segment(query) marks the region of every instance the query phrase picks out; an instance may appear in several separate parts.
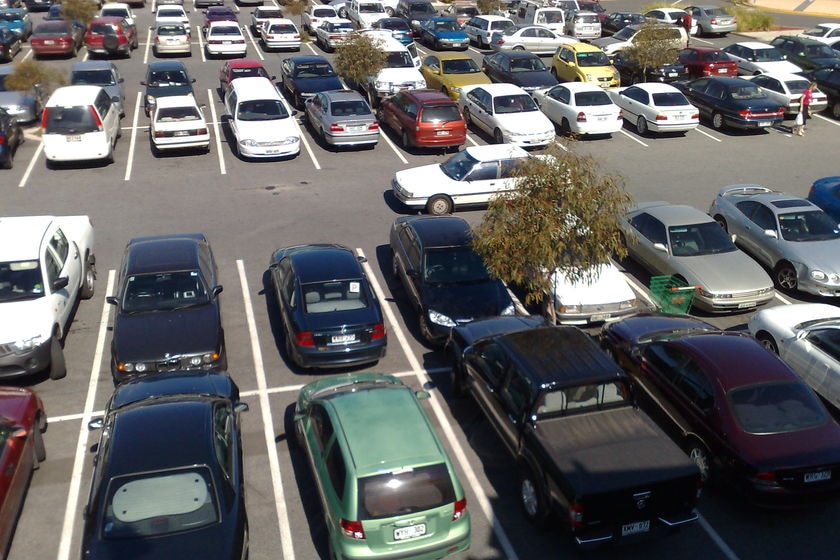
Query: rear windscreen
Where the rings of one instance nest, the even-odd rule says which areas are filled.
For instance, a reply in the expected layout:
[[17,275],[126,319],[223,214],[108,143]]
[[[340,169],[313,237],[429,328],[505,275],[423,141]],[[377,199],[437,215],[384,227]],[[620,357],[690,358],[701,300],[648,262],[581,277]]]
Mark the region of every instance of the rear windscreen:
[[430,106],[423,109],[421,118],[421,122],[436,123],[458,121],[462,119],[458,108],[453,105],[444,105],[442,106]]
[[403,470],[399,472],[380,474],[359,479],[359,520],[391,517],[434,509],[455,502],[455,494],[450,475],[444,463],[434,465]]
[[90,106],[75,106],[71,107],[48,107],[47,114],[45,133],[50,134],[80,134],[99,131],[99,128],[96,123]]

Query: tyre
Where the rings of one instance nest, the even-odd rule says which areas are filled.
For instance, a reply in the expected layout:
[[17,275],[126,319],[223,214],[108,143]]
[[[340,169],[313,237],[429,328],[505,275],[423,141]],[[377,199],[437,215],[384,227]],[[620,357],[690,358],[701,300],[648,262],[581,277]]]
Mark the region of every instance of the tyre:
[[42,433],[38,426],[34,426],[33,430],[34,454],[36,459],[35,468],[38,468],[38,463],[43,462],[47,456],[46,448]]
[[114,162],[114,157],[113,146],[111,146],[108,155],[104,158],[104,162],[107,164],[113,164]]
[[438,216],[443,215],[451,214],[453,209],[453,204],[450,198],[445,195],[435,195],[428,200],[426,208],[427,213]]
[[83,272],[82,284],[80,290],[80,297],[83,299],[88,299],[92,298],[95,292],[95,280],[96,276],[95,271],[95,266],[91,260],[90,256],[86,254],[85,265]]
[[391,271],[393,278],[398,279],[400,278],[398,262],[394,253],[391,249],[391,258],[392,262]]
[[53,334],[51,342],[50,355],[49,378],[54,380],[64,378],[66,375],[66,366],[63,351],[57,330]]
[[571,133],[571,127],[569,121],[565,118],[564,117],[561,121],[560,126],[560,130],[563,135],[570,135]]
[[701,480],[706,485],[712,478],[713,471],[712,458],[706,447],[701,443],[693,440],[688,447],[688,455],[695,463],[700,470]]
[[12,154],[9,154],[6,160],[1,163],[0,166],[4,169],[12,169],[13,167],[13,158]]
[[401,135],[401,143],[404,149],[408,150],[410,147],[410,140],[408,135],[407,132],[403,131]]
[[756,335],[757,340],[768,350],[776,354],[779,353],[777,344],[775,340],[771,335],[767,333],[762,331]]
[[463,112],[464,117],[465,121],[468,126],[473,123],[472,122],[471,115],[468,107],[464,107]]
[[796,291],[798,283],[797,273],[793,265],[788,262],[783,262],[778,264],[774,270],[773,278],[778,287],[787,291]]
[[450,376],[452,395],[456,398],[462,398],[466,396],[466,389],[464,385],[463,375],[460,363],[456,362],[456,364],[452,367]]
[[646,120],[644,116],[639,116],[636,123],[636,126],[638,134],[643,136],[648,133],[648,125]]
[[712,113],[712,126],[715,130],[719,130],[723,129],[724,125],[724,119],[722,114],[718,112]]
[[547,500],[537,478],[533,475],[533,471],[527,467],[521,467],[519,471],[519,489],[520,505],[525,516],[533,525],[541,529],[545,527],[548,514]]
[[511,50],[518,51],[524,51],[525,49],[523,46],[519,45],[516,46],[512,48],[514,49]]
[[832,107],[832,111],[831,111],[834,118],[840,119],[840,101],[834,103]]
[[494,130],[493,136],[495,143],[499,144],[503,144],[504,142],[504,138],[503,134],[501,130],[497,128],[497,129]]
[[293,101],[295,108],[302,109],[304,104],[303,99],[299,92],[295,92],[293,95]]
[[430,324],[429,323],[428,314],[421,309],[418,311],[419,319],[419,324],[421,335],[423,339],[430,343],[434,343],[435,339],[434,333]]
[[714,219],[723,230],[728,233],[728,225],[725,218],[723,216],[719,215],[715,215],[713,219]]

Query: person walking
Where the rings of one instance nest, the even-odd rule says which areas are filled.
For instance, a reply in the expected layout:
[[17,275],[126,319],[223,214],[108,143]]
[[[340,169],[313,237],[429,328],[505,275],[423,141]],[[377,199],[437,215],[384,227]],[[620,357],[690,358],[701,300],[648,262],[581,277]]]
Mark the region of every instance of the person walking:
[[690,13],[686,12],[686,13],[681,19],[682,26],[685,30],[686,34],[686,48],[690,47],[690,40],[692,24],[692,17]]
[[800,106],[800,112],[802,115],[802,124],[798,128],[796,133],[800,136],[804,136],[808,120],[810,117],[810,107],[813,96],[813,92],[816,88],[816,83],[812,81],[804,91],[799,100]]

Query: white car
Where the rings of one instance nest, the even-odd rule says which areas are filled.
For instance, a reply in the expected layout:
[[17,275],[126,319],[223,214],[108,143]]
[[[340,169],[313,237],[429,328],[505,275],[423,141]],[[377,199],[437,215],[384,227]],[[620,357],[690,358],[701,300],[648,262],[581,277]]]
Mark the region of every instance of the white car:
[[349,38],[354,31],[353,23],[350,20],[342,18],[323,18],[319,26],[315,28],[315,41],[325,52],[333,52],[337,46]]
[[[687,13],[686,11],[678,8],[673,8],[661,7],[649,11],[644,14],[645,18],[655,20],[661,23],[676,25],[682,25],[682,19]],[[697,22],[692,20],[690,31],[691,36],[696,35],[697,31]]]
[[232,55],[245,56],[247,52],[247,45],[245,37],[237,23],[229,21],[212,21],[207,29],[205,38],[206,42],[205,50],[208,57],[219,55]]
[[128,25],[135,25],[136,21],[136,17],[128,3],[109,2],[101,6],[99,14],[100,17],[120,17],[125,19]]
[[190,22],[188,13],[182,6],[176,5],[165,5],[158,7],[155,13],[155,25],[158,25],[162,23],[182,23],[189,31]]
[[266,49],[287,49],[300,50],[301,42],[301,36],[299,30],[290,19],[282,18],[271,18],[264,21],[259,33],[260,40]]
[[203,112],[203,107],[199,107],[193,95],[163,96],[157,99],[154,112],[151,117],[150,126],[150,139],[153,152],[172,150],[197,149],[205,152],[209,151],[210,139],[208,127]]
[[835,40],[840,39],[840,23],[821,23],[812,28],[806,30],[798,35],[828,43],[833,43]]
[[559,126],[561,131],[566,134],[589,135],[608,135],[619,131],[623,126],[622,111],[599,86],[584,82],[565,82],[546,90],[534,91],[534,98],[541,111],[550,119]]
[[[611,36],[593,40],[591,43],[601,49],[608,55],[613,55],[619,51],[633,46],[638,39],[638,35],[648,28],[644,25],[628,25],[615,33]],[[652,28],[657,30],[662,36],[664,41],[666,41],[676,49],[682,49],[687,43],[688,36],[684,28],[677,26],[664,24],[660,26],[658,25]]]
[[[804,91],[809,86],[809,79],[797,74],[775,73],[767,73],[747,78],[761,87],[770,100],[784,107],[785,115],[794,116],[800,112],[800,99]],[[816,88],[812,93],[810,108],[812,114],[827,108],[828,100],[826,94]]]
[[233,149],[243,158],[274,158],[297,155],[300,151],[300,130],[291,110],[271,80],[263,77],[244,77],[231,81],[225,95],[225,121],[236,141]]
[[430,214],[437,215],[449,214],[461,206],[483,205],[499,194],[513,190],[517,180],[513,175],[521,163],[532,157],[527,151],[513,144],[470,146],[439,164],[434,164],[398,171],[392,180],[392,192],[398,200],[413,210],[423,210]]
[[577,281],[572,280],[561,269],[557,269],[552,277],[557,323],[569,325],[585,325],[593,323],[613,321],[637,311],[637,299],[624,274],[611,262],[593,267],[585,279]]
[[103,87],[95,85],[72,85],[58,88],[52,93],[44,108],[41,121],[43,150],[49,167],[59,162],[71,162],[91,160],[102,160],[106,163],[113,163],[115,145],[121,134],[120,119],[120,104],[114,101]]
[[177,53],[191,55],[191,37],[188,27],[181,23],[161,23],[156,26],[152,39],[153,54],[156,56],[163,54],[175,54]]
[[748,320],[748,329],[765,347],[776,353],[818,394],[835,408],[840,408],[840,309],[833,305],[818,303],[799,303],[801,304],[780,305],[758,311]]
[[301,27],[311,33],[318,27],[325,18],[337,18],[340,16],[334,7],[326,5],[309,5],[301,16]]
[[622,110],[624,119],[634,125],[640,135],[650,132],[656,133],[671,132],[685,132],[697,128],[699,124],[699,112],[678,89],[668,84],[649,82],[611,90],[607,93]]
[[531,96],[520,87],[505,83],[463,86],[458,102],[467,123],[474,126],[492,136],[497,144],[510,143],[525,147],[543,147],[554,141],[555,137],[554,123],[541,112]]
[[754,75],[777,72],[786,73],[797,73],[803,71],[800,67],[788,60],[785,54],[774,46],[769,44],[755,41],[749,41],[731,44],[721,49],[737,63],[739,75]]

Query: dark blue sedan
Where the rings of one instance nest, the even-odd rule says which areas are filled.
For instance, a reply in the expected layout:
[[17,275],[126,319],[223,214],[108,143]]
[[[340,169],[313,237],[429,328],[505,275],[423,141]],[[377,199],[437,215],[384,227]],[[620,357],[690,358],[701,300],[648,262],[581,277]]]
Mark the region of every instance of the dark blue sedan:
[[245,506],[240,424],[240,413],[248,409],[247,404],[240,402],[238,388],[228,375],[206,371],[183,371],[160,377],[152,376],[127,382],[116,389],[107,406],[105,415],[90,422],[89,429],[101,429],[89,500],[85,511],[82,559],[200,558],[224,560],[239,560],[248,556],[248,525]]
[[836,223],[840,223],[840,176],[832,176],[816,180],[811,187],[808,194],[808,200],[817,205],[828,214]]
[[675,86],[680,89],[692,104],[699,109],[700,117],[708,119],[714,129],[719,130],[728,127],[743,129],[756,129],[774,126],[783,123],[784,108],[769,98],[760,87],[743,78],[727,77],[705,77],[688,82],[675,82]]
[[451,49],[455,49],[466,50],[469,46],[470,42],[469,37],[462,29],[454,17],[433,17],[421,23],[420,30],[420,41],[432,47],[436,50]]
[[320,92],[334,90],[343,89],[343,86],[337,74],[327,59],[320,56],[301,55],[287,58],[282,60],[280,81],[283,88],[296,108],[303,108],[305,100]]
[[522,51],[501,51],[484,57],[482,69],[494,83],[510,83],[518,86],[530,93],[536,90],[547,89],[557,85],[558,81],[550,72],[539,56],[533,53]]

